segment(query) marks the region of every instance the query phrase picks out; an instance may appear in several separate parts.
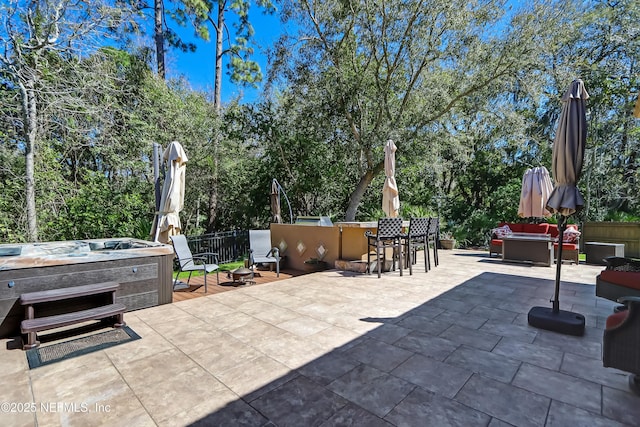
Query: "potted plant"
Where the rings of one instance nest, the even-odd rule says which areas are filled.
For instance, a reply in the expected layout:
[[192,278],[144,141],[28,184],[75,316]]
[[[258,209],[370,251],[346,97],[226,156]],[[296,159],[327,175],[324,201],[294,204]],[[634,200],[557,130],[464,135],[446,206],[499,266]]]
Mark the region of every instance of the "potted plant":
[[442,249],[450,250],[454,248],[456,243],[455,237],[453,235],[450,231],[445,231],[440,233],[439,238],[440,245]]
[[326,270],[327,266],[327,262],[317,259],[319,258],[311,258],[304,261],[305,266],[305,270],[308,272],[313,272]]

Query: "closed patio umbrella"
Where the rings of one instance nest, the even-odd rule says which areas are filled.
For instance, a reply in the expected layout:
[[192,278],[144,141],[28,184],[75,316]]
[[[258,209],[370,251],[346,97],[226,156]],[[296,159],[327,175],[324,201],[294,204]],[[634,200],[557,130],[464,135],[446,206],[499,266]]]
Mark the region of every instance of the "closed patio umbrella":
[[167,170],[161,196],[160,207],[158,215],[157,227],[154,240],[163,243],[169,243],[171,235],[181,234],[181,225],[179,213],[183,208],[184,203],[186,163],[188,159],[181,144],[176,141],[172,141],[163,153],[163,159],[166,163]]
[[583,207],[584,203],[583,197],[577,187],[577,183],[580,178],[585,150],[587,131],[585,102],[589,96],[581,79],[575,79],[562,98],[563,105],[554,140],[552,162],[552,171],[556,185],[547,202],[547,208],[550,212],[558,214],[558,222],[559,238],[556,270],[555,291],[552,308],[542,307],[533,307],[528,314],[529,325],[571,335],[582,335],[584,331],[585,319],[583,315],[559,309],[559,292],[562,258],[562,242],[563,234],[566,228],[567,216],[571,215]]
[[385,156],[384,161],[385,174],[386,176],[383,188],[382,208],[387,217],[397,217],[400,204],[398,189],[395,178],[395,151],[398,149],[392,140],[388,140],[384,149]]
[[270,199],[270,204],[271,208],[272,218],[271,222],[276,223],[282,223],[281,207],[278,184],[274,178],[272,181]]
[[521,218],[539,218],[548,217],[552,215],[546,208],[548,199],[553,189],[553,187],[549,173],[545,166],[527,169],[523,177],[522,188],[518,214]]

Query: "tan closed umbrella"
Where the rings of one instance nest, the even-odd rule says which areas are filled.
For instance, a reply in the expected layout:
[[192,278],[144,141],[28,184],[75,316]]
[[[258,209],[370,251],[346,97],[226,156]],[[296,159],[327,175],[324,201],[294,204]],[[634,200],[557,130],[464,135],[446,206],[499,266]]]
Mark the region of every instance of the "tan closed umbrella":
[[583,197],[577,187],[577,183],[580,178],[583,162],[587,134],[586,111],[585,102],[589,97],[582,80],[577,79],[572,82],[562,98],[563,105],[554,140],[552,162],[552,172],[556,184],[547,203],[547,209],[553,213],[558,213],[558,225],[559,237],[556,267],[555,293],[552,303],[552,308],[544,307],[533,307],[529,312],[528,317],[529,325],[561,333],[580,336],[584,334],[585,320],[583,315],[559,309],[559,293],[562,259],[562,238],[566,228],[567,216],[571,215],[583,207],[584,203]]
[[392,140],[388,140],[384,149],[385,156],[384,160],[385,174],[386,176],[383,188],[382,208],[387,217],[397,217],[400,204],[399,194],[397,184],[395,178],[395,153],[397,148]]
[[183,208],[184,204],[185,182],[186,163],[188,159],[182,145],[176,141],[172,141],[163,154],[163,159],[166,163],[167,169],[163,186],[160,204],[160,209],[158,213],[158,223],[154,240],[163,243],[169,243],[170,237],[181,233],[181,225],[179,213]]
[[553,215],[546,209],[546,205],[553,188],[550,176],[548,170],[544,166],[528,169],[523,176],[522,188],[518,213],[521,218],[542,218]]
[[585,100],[589,97],[582,80],[577,79],[573,81],[571,85],[562,98],[563,106],[554,141],[552,164],[552,171],[556,185],[547,203],[547,208],[553,213],[558,213],[565,218],[580,209],[584,206],[584,199],[576,185],[580,177],[583,163],[587,132]]

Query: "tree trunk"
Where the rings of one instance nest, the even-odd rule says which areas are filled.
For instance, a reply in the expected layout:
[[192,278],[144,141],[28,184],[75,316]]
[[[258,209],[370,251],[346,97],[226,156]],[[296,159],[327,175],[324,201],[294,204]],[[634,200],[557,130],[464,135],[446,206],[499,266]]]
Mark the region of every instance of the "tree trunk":
[[154,8],[155,16],[155,22],[154,29],[155,35],[156,55],[158,76],[164,80],[165,78],[165,64],[164,45],[163,22],[164,11],[163,8],[163,0],[155,0]]
[[345,216],[345,221],[355,221],[357,211],[365,192],[371,183],[375,176],[379,174],[384,168],[384,162],[379,162],[373,169],[367,170],[360,180],[356,187],[349,197],[349,204]]
[[37,133],[37,102],[35,90],[35,82],[30,77],[24,84],[20,84],[20,88],[22,96],[22,107],[24,119],[23,127],[25,136],[25,186],[26,202],[27,224],[27,234],[29,242],[38,242],[38,237],[37,218],[35,190],[35,149]]
[[209,217],[207,229],[207,232],[211,233],[215,231],[217,223],[217,208],[219,184],[219,178],[218,180],[219,172],[218,173],[219,165],[219,138],[216,132],[213,142],[214,145],[213,162],[214,160],[211,182],[209,197]]
[[[223,49],[223,37],[225,5],[225,1],[218,1],[218,17],[216,29],[215,75],[214,78],[214,106],[216,113],[220,114],[221,106],[222,65]],[[218,173],[219,165],[219,135],[217,131],[212,141],[214,145],[212,178],[209,193],[209,215],[207,231],[212,232],[216,229],[217,215],[218,190],[219,184]]]
[[214,106],[219,113],[221,106],[221,95],[222,73],[223,42],[224,17],[225,9],[224,11],[225,1],[218,1],[218,18],[216,30],[216,42],[215,63],[214,96]]

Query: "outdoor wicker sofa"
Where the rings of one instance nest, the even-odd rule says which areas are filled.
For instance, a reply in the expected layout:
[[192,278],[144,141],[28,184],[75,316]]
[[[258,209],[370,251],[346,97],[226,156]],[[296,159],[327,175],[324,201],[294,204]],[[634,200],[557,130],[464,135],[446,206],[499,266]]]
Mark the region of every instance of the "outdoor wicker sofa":
[[[554,253],[558,252],[558,237],[559,233],[557,224],[541,223],[537,224],[531,223],[511,223],[501,222],[497,228],[504,227],[506,224],[513,233],[523,233],[546,234],[550,234],[551,238],[555,240],[554,247]],[[579,243],[578,238],[573,242],[563,242],[562,247],[563,251],[562,260],[574,262],[575,264],[579,264]],[[490,258],[494,254],[499,257],[502,253],[502,247],[503,241],[495,233],[496,228],[492,232],[489,244],[489,254]],[[567,227],[578,231],[578,226],[575,224],[568,224]]]

